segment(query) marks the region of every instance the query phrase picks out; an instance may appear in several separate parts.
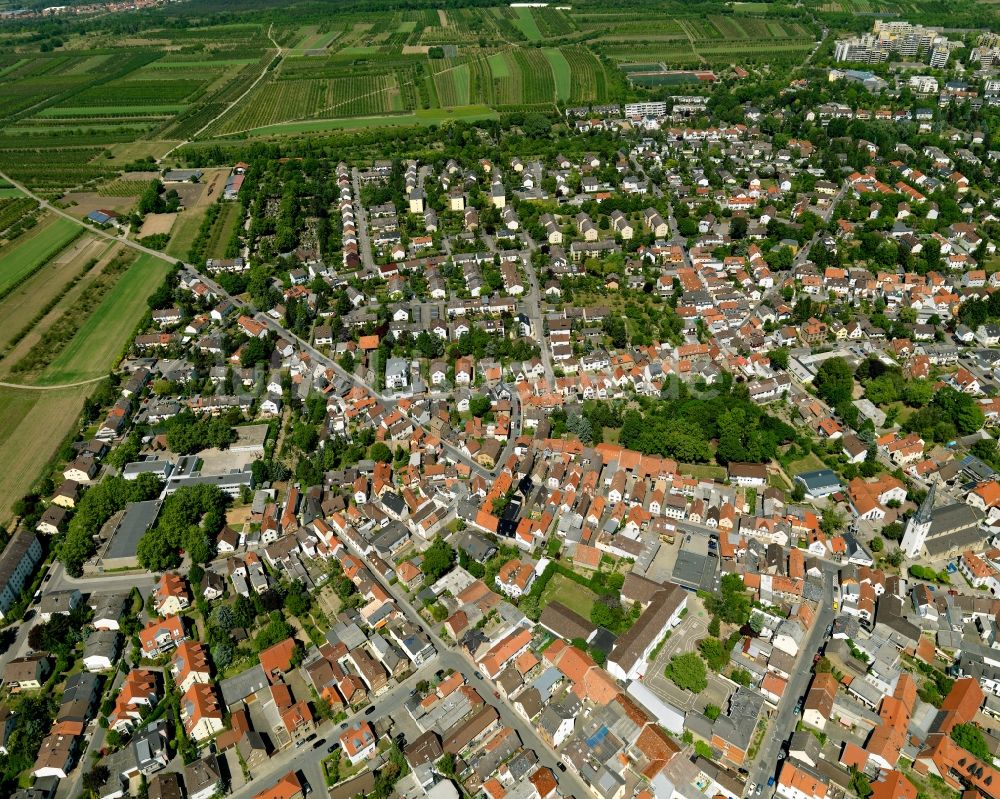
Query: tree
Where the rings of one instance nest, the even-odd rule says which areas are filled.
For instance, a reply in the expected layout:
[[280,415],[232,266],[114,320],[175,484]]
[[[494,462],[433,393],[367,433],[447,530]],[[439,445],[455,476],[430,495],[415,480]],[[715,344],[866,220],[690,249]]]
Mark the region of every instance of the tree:
[[905,531],[904,525],[897,521],[884,526],[881,532],[881,538],[896,541],[900,541]]
[[287,611],[293,615],[298,616],[302,616],[308,613],[311,606],[311,599],[307,591],[301,581],[296,580],[291,586],[284,600],[284,606]]
[[850,770],[851,775],[849,784],[854,793],[861,799],[867,799],[873,792],[869,778],[864,773],[859,771],[852,766]]
[[456,558],[455,550],[442,538],[437,538],[424,553],[424,557],[421,566],[426,582],[434,582],[451,569],[455,562]]
[[884,540],[878,536],[874,536],[870,542],[870,548],[872,552],[877,553],[883,551],[884,547]]
[[91,794],[96,796],[100,790],[108,781],[110,774],[108,767],[103,764],[98,764],[90,771],[84,774],[82,781],[82,785],[83,789]]
[[725,574],[720,581],[720,588],[718,592],[706,598],[705,603],[706,609],[711,613],[718,616],[722,621],[741,626],[747,622],[750,617],[751,603],[742,580],[738,574]]
[[234,652],[232,644],[229,641],[223,640],[217,642],[211,647],[210,652],[214,665],[217,670],[223,670],[229,666],[233,659]]
[[454,779],[456,775],[456,764],[454,754],[447,753],[439,759],[435,765],[439,773],[450,779]]
[[390,448],[384,442],[376,442],[369,448],[369,455],[372,460],[381,463],[391,463],[393,458]]
[[695,693],[699,693],[707,688],[707,674],[704,662],[696,653],[690,652],[672,657],[665,670],[665,676],[676,684],[679,688]]
[[826,507],[822,512],[820,524],[822,531],[828,535],[832,535],[843,527],[844,523],[844,516],[833,507]]
[[714,721],[721,715],[721,708],[713,704],[709,704],[705,706],[703,713],[706,717]]
[[967,723],[954,726],[950,734],[952,739],[960,746],[978,758],[988,763],[992,763],[992,756],[981,730],[975,724]]
[[853,373],[849,363],[843,357],[834,357],[823,361],[818,370],[813,382],[819,396],[832,406],[851,401],[854,383]]
[[489,396],[484,395],[477,395],[469,399],[469,410],[476,417],[481,418],[485,416],[490,410],[492,406]]
[[781,347],[768,351],[767,356],[770,361],[772,366],[785,370],[788,370],[789,358],[789,348]]
[[728,665],[730,658],[729,652],[724,643],[717,638],[709,637],[702,640],[699,644],[699,649],[707,664],[713,671],[720,672]]
[[749,671],[742,669],[735,669],[730,675],[730,679],[739,685],[744,686],[750,685],[753,680],[753,676]]

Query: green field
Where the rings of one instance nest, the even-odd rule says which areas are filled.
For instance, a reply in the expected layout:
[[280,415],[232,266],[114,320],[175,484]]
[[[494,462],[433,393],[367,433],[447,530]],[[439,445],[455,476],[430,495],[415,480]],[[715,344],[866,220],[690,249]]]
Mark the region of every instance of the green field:
[[588,588],[577,583],[560,574],[554,574],[545,587],[540,598],[540,603],[542,607],[552,601],[557,600],[584,618],[589,620],[592,607],[597,599],[597,595]]
[[807,456],[798,460],[790,462],[786,470],[789,475],[793,477],[806,472],[820,470],[827,468],[825,463],[814,453],[810,452]]
[[56,385],[86,380],[105,374],[110,370],[127,344],[139,321],[148,310],[146,300],[159,286],[169,268],[167,262],[143,253],[124,273],[101,303],[79,328],[71,340],[35,382],[40,385]]
[[187,209],[179,215],[175,221],[168,244],[165,251],[168,255],[181,259],[187,259],[189,251],[198,234],[206,209],[206,208]]
[[511,78],[512,76],[510,68],[504,54],[502,53],[495,53],[488,56],[487,60],[491,71],[495,79]]
[[571,98],[572,71],[569,63],[561,50],[554,48],[545,48],[543,52],[548,61],[553,73],[557,98],[561,101],[567,101]]
[[277,124],[254,129],[245,133],[250,136],[277,135],[287,135],[349,129],[358,129],[403,126],[430,126],[458,120],[471,121],[498,118],[498,113],[485,106],[467,106],[462,108],[421,110],[410,114],[339,119],[325,119]]
[[61,217],[56,217],[50,223],[37,226],[24,236],[0,252],[0,296],[6,295],[10,290],[42,266],[82,233],[82,227]]
[[537,23],[532,13],[532,8],[520,7],[515,9],[517,19],[516,24],[531,43],[542,39],[542,35],[540,31]]
[[221,205],[221,210],[213,228],[205,253],[207,258],[224,258],[227,246],[235,229],[240,221],[240,214],[242,207],[238,202],[228,202]]

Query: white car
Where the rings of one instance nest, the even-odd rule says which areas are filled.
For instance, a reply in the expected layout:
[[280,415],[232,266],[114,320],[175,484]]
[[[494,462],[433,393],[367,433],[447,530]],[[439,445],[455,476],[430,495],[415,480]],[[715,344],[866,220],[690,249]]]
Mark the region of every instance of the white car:
[[746,795],[748,797],[752,797],[756,792],[757,787],[756,783],[751,783],[748,791]]

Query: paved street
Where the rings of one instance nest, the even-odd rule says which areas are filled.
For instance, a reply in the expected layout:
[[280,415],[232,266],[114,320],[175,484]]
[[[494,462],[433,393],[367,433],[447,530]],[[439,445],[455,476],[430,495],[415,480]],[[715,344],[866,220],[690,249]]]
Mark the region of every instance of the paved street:
[[[804,696],[812,676],[810,671],[814,655],[818,653],[825,641],[826,628],[834,619],[835,614],[832,609],[833,593],[833,570],[827,569],[824,574],[825,582],[825,592],[824,599],[817,613],[815,622],[804,641],[794,669],[774,716],[770,722],[750,772],[749,783],[766,784],[769,777],[778,775],[780,747],[790,738],[799,718],[793,711],[800,697]],[[763,795],[768,798],[775,792],[765,788]]]
[[524,298],[523,305],[532,325],[535,339],[539,342],[541,358],[547,381],[551,387],[555,385],[555,374],[549,344],[544,332],[544,322],[541,311],[542,305],[542,296],[537,274],[532,261],[532,256],[537,247],[534,241],[528,236],[529,249],[522,253],[522,263],[528,279],[528,291]]
[[437,660],[438,668],[453,669],[462,673],[467,683],[473,686],[487,702],[496,708],[504,724],[517,730],[523,744],[535,751],[541,764],[549,767],[555,775],[564,794],[570,793],[581,799],[589,795],[589,790],[578,776],[571,771],[561,772],[558,768],[559,757],[537,734],[533,726],[514,711],[507,702],[495,696],[493,684],[475,676],[475,670],[472,662],[440,638],[432,628],[428,627],[413,607],[398,584],[388,585],[377,574],[376,578],[393,597],[406,616],[413,622],[425,630],[439,653]]
[[327,747],[335,741],[345,726],[359,720],[375,721],[380,718],[387,717],[395,718],[404,712],[403,707],[415,685],[421,680],[429,679],[437,669],[446,668],[438,658],[433,658],[407,679],[376,699],[371,706],[375,708],[371,714],[362,711],[337,724],[327,721],[317,728],[317,740],[325,740],[325,745],[313,749],[314,741],[298,748],[293,746],[276,753],[260,768],[256,770],[251,781],[231,794],[232,799],[249,799],[273,783],[290,770],[302,771],[311,786],[318,792],[325,783],[321,762],[328,756]]
[[366,213],[361,200],[361,188],[358,168],[353,168],[352,173],[356,229],[360,254],[365,271],[372,272],[376,269],[371,244]]

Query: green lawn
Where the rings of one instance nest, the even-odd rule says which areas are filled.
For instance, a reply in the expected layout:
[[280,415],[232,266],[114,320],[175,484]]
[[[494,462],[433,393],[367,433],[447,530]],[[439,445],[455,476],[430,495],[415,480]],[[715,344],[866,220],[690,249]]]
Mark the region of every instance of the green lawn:
[[84,231],[80,226],[61,217],[56,217],[51,223],[38,225],[0,253],[0,296],[4,295],[24,279],[42,266]]
[[567,578],[561,574],[554,574],[542,593],[540,600],[543,607],[551,601],[557,600],[584,618],[589,620],[592,608],[598,596],[589,589]]
[[0,188],[0,199],[14,198],[23,196],[20,191],[12,186],[4,186]]
[[132,335],[138,322],[148,310],[146,299],[159,287],[169,268],[167,262],[143,253],[119,280],[96,309],[81,325],[72,339],[59,355],[42,374],[37,383],[43,385],[68,383],[90,379],[107,373],[113,366]]
[[517,20],[516,24],[525,35],[529,41],[533,42],[541,40],[542,36],[535,19],[530,8],[524,7],[519,7],[515,9],[517,16]]
[[557,48],[545,48],[543,52],[552,69],[555,83],[557,97],[561,101],[566,101],[570,98],[571,90],[571,68],[563,53]]
[[701,479],[705,479],[722,481],[726,479],[727,475],[726,469],[722,467],[708,464],[678,464],[678,470],[682,474]]
[[810,452],[807,456],[798,460],[791,462],[786,470],[789,475],[793,477],[806,472],[821,470],[827,468],[826,464],[814,453]]

